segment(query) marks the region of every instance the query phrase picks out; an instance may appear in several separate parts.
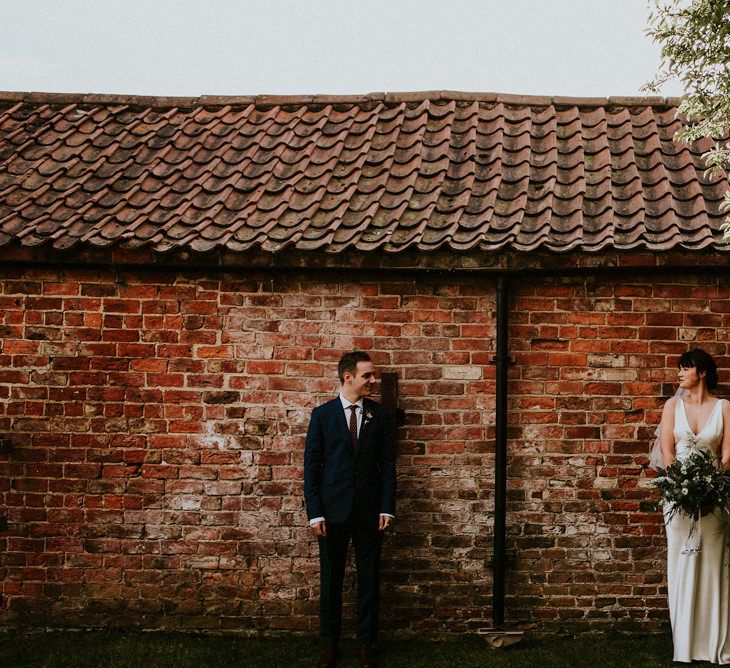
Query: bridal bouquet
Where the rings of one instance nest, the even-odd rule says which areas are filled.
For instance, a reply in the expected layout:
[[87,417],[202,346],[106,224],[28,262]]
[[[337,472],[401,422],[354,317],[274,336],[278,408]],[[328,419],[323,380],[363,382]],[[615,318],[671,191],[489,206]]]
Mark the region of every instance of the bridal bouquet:
[[659,476],[652,481],[661,494],[660,504],[667,506],[667,520],[671,520],[678,512],[692,519],[690,534],[694,528],[694,522],[703,514],[711,513],[717,509],[725,511],[730,510],[730,473],[719,469],[714,455],[708,450],[695,448],[682,460],[678,459],[665,469],[658,468]]

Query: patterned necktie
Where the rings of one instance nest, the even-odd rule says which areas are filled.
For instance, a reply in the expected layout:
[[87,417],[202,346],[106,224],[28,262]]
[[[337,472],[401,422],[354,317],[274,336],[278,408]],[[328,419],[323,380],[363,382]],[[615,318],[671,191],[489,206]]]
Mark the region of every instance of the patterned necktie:
[[352,446],[355,450],[357,447],[357,417],[356,415],[357,405],[353,404],[348,407],[350,409],[351,413],[349,421],[349,427],[351,438]]

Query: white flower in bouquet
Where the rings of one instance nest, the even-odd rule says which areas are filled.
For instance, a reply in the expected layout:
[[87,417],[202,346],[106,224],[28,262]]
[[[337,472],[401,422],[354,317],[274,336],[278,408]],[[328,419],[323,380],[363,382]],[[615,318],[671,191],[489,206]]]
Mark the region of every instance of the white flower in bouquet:
[[[667,506],[667,515],[670,520],[678,512],[692,518],[698,518],[700,514],[713,512],[718,509],[727,512],[730,508],[730,473],[720,470],[716,457],[708,450],[696,447],[682,461],[678,460],[665,469],[658,469],[659,476],[652,481],[661,494],[660,504]],[[699,442],[695,437],[694,446]]]

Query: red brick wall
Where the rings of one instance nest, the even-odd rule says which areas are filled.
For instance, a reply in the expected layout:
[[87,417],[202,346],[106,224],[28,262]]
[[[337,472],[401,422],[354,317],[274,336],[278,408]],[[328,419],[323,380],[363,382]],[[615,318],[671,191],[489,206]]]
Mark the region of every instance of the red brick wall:
[[[9,526],[0,533],[0,623],[239,629],[316,629],[317,565],[315,544],[308,535],[302,501],[302,448],[310,409],[336,392],[335,363],[341,352],[354,347],[370,350],[381,370],[396,371],[407,423],[399,432],[399,502],[396,525],[383,550],[383,627],[437,634],[486,627],[490,619],[494,425],[494,282],[484,278],[389,279],[385,272],[347,280],[312,274],[283,274],[243,277],[151,271],[54,268],[26,270],[5,268],[0,271],[0,433],[12,436],[12,450],[0,453],[0,497]],[[513,287],[511,328],[509,481],[507,619],[574,628],[611,624],[652,628],[666,621],[663,533],[642,466],[663,395],[670,393],[676,355],[697,341],[725,361],[730,313],[728,281],[714,278],[643,278],[625,273],[620,278],[520,279]]]

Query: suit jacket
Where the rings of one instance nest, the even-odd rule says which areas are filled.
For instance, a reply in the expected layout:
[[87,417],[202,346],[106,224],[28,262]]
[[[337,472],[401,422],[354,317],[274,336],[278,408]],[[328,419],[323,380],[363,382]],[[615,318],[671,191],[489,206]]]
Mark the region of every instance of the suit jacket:
[[395,514],[396,479],[395,462],[395,431],[387,411],[380,403],[364,398],[363,413],[357,448],[353,449],[347,420],[339,397],[314,409],[306,438],[304,457],[304,491],[308,518],[325,517],[326,522],[345,523],[355,507],[359,517],[375,517],[382,513]]

